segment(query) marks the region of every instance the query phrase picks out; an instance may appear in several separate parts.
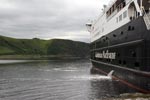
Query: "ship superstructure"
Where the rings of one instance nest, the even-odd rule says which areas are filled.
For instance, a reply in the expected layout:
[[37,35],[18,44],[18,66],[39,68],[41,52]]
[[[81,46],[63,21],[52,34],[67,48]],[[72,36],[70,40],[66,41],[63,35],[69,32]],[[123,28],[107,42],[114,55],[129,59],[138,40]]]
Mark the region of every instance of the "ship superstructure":
[[144,19],[146,20],[147,28],[150,29],[149,20],[145,17],[149,17],[149,12],[150,0],[115,0],[113,4],[109,5],[109,7],[106,6],[105,5],[102,13],[97,20],[92,23],[86,24],[89,25],[91,24],[91,26],[89,30],[91,34],[91,42],[92,42],[105,35],[111,32],[128,23],[132,20],[133,20],[139,17],[139,16],[143,16],[143,14],[145,15]]

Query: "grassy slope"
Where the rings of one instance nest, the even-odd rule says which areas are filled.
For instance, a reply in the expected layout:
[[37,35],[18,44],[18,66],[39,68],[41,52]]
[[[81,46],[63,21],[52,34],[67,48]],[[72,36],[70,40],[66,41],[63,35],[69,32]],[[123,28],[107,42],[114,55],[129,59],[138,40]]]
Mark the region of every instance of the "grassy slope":
[[2,36],[0,36],[0,55],[49,55],[66,56],[73,56],[84,57],[88,55],[89,53],[89,45],[86,43],[81,42],[77,42],[69,40],[55,39],[49,40],[31,39],[18,39],[10,38]]

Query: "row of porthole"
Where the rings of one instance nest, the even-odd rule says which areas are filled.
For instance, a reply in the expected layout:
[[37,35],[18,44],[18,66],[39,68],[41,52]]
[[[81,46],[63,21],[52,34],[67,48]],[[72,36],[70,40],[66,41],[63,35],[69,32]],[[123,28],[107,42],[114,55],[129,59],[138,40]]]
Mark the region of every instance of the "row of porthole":
[[[136,29],[135,28],[134,26],[128,26],[128,31],[132,31]],[[103,38],[103,42],[106,42],[104,41],[108,40],[108,38],[107,36],[104,40]],[[119,33],[122,35],[125,33],[122,31]],[[113,37],[117,37],[117,35],[115,34],[113,34]],[[100,43],[102,42],[97,42]]]
[[134,26],[128,26],[128,31],[132,31],[136,28]]
[[[136,29],[135,28],[134,26],[128,26],[128,31],[132,31]],[[108,38],[107,36],[105,39],[103,39],[104,42],[109,39]],[[122,31],[119,33],[122,35],[125,33]],[[117,35],[115,34],[113,34],[113,37],[117,37]]]
[[[123,60],[118,60],[118,64],[121,64],[126,65],[127,63],[125,60],[121,61]],[[139,67],[140,65],[140,63],[139,62],[135,62],[134,65],[135,67]],[[108,59],[106,60],[109,62],[112,60]]]
[[[106,39],[103,39],[104,42],[109,39],[108,38],[107,36]],[[113,37],[117,37],[117,35],[115,34],[113,34]],[[123,35],[123,31],[122,30],[120,34]]]
[[[126,65],[127,63],[124,59],[123,63],[120,59],[118,62],[120,64]],[[134,65],[135,67],[139,67],[140,65],[140,63],[139,62],[135,62]]]
[[[123,64],[124,65],[126,65],[126,61],[124,59]],[[122,61],[121,60],[117,61],[120,63],[118,64],[122,64]]]
[[[128,31],[132,31],[136,29],[135,28],[134,26],[128,26]],[[117,37],[117,35],[115,34],[113,34],[113,37]],[[123,35],[124,34],[122,30],[120,34]]]
[[[132,51],[131,53],[132,57],[136,57],[137,55],[135,51]],[[120,53],[117,53],[117,56],[120,57]]]
[[[126,60],[121,61],[123,60],[118,60],[118,64],[122,65],[126,65],[127,64]],[[134,66],[137,67],[141,66],[140,65],[140,63],[138,62],[134,62]],[[111,62],[111,60],[110,59],[106,59],[107,62]],[[102,59],[101,58],[101,60],[102,60]]]

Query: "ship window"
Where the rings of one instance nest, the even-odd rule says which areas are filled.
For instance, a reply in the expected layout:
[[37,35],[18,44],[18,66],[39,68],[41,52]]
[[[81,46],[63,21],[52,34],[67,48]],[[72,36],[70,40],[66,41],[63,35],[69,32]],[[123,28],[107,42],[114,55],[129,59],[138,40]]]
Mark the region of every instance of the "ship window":
[[119,64],[123,63],[121,62],[123,61],[119,60]]
[[131,26],[128,26],[128,31],[132,30],[131,29]]
[[135,65],[137,67],[141,66],[140,65],[139,62],[135,62],[134,66]]
[[108,16],[111,14],[110,9],[108,12]]
[[134,30],[135,29],[133,25],[132,30]]
[[126,5],[125,1],[124,3],[123,1],[123,7],[127,6]]
[[108,37],[106,37],[106,40],[108,40]]
[[116,2],[114,5],[114,10],[116,10]]
[[111,9],[109,9],[109,15],[111,15]]
[[120,53],[118,53],[117,56],[120,57]]
[[123,61],[123,64],[126,65],[126,61]]
[[113,14],[113,8],[112,6],[111,11]]
[[136,52],[132,51],[131,53],[133,57],[136,57]]
[[104,32],[104,28],[102,28],[102,32]]
[[126,10],[123,14],[123,18],[126,18],[127,16],[127,12]]
[[116,37],[115,33],[114,35],[113,33],[113,37]]
[[103,42],[105,42],[105,39],[103,39]]
[[121,35],[123,35],[123,31],[121,31]]
[[122,13],[119,17],[119,21],[122,21]]
[[118,24],[118,18],[117,16],[116,21]]

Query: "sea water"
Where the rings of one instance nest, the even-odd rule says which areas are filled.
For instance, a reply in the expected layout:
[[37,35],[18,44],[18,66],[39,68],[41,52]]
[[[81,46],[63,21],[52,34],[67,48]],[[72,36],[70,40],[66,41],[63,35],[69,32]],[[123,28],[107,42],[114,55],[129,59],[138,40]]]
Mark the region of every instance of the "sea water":
[[5,64],[1,64],[0,67],[0,100],[98,100],[102,98],[108,98],[112,97],[117,96],[121,93],[124,92],[122,87],[117,83],[119,82],[114,81],[109,77],[101,75],[92,74],[91,75],[90,70],[92,66],[91,62],[88,60],[78,60],[56,61],[47,61],[49,60],[43,61],[31,61],[29,62],[27,61],[20,63],[22,61],[17,61],[19,62],[18,64],[16,59],[15,64],[13,60],[12,62],[14,63],[9,63],[12,61],[8,61],[8,65],[6,60]]

